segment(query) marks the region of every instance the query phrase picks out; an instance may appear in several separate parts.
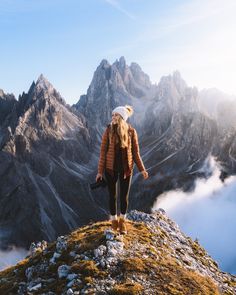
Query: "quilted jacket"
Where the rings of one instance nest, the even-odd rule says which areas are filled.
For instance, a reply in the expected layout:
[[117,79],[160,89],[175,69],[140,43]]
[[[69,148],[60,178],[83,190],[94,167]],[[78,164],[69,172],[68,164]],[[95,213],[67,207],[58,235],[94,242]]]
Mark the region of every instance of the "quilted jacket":
[[[113,135],[110,144],[109,141],[109,135],[108,137],[109,132],[110,124],[108,124],[103,134],[102,139],[100,150],[100,154],[98,166],[98,173],[103,174],[105,169],[110,173],[113,174],[113,168],[115,156],[115,139]],[[128,124],[129,126],[128,147],[124,149],[127,154],[126,158],[128,163],[127,167],[128,167],[127,171],[124,171],[124,178],[132,173],[134,166],[135,162],[140,172],[144,171],[145,169],[143,162],[140,155],[139,149],[138,136],[136,131],[135,128]]]

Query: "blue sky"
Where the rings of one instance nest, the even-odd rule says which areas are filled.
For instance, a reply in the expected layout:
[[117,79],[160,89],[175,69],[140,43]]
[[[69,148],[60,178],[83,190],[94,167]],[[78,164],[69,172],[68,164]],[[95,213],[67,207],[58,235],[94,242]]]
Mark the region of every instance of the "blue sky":
[[30,85],[42,72],[65,99],[67,103],[72,104],[77,102],[81,94],[86,93],[94,72],[102,59],[107,59],[111,64],[122,55],[128,63],[137,62],[148,75],[153,83],[158,83],[161,76],[170,74],[177,68],[189,86],[196,86],[200,89],[216,87],[230,94],[236,94],[235,72],[236,66],[236,0],[230,0],[177,0],[160,1],[156,0],[0,0],[0,88],[9,93],[14,93],[16,97],[24,91],[28,91]]

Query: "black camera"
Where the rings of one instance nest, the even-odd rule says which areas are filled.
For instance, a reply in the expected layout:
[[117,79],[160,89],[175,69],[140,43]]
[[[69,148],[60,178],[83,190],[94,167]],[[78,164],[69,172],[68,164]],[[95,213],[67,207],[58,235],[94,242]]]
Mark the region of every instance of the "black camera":
[[105,187],[107,184],[106,180],[103,178],[101,180],[100,178],[97,182],[90,184],[90,188],[93,189],[95,189],[99,187]]

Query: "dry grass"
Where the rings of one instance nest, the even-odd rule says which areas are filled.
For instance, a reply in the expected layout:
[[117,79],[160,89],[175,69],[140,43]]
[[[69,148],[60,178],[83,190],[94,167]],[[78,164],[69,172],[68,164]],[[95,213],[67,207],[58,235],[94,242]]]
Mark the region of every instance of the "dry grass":
[[[168,237],[160,228],[154,242],[152,234],[144,223],[127,221],[128,234],[123,237],[126,250],[132,251],[135,242],[139,244],[143,250],[145,247],[145,253],[148,253],[148,257],[144,257],[141,250],[135,250],[133,256],[124,258],[118,266],[116,272],[123,274],[123,280],[113,288],[110,294],[142,294],[143,288],[139,283],[130,283],[129,279],[134,273],[137,277],[142,276],[151,283],[153,294],[159,294],[176,295],[180,294],[191,295],[197,295],[220,294],[216,286],[210,278],[204,277],[195,272],[187,270],[180,266],[174,258],[166,257],[169,250],[167,245],[163,246],[162,240]],[[110,222],[105,221],[85,226],[74,231],[68,236],[68,248],[56,261],[56,265],[50,265],[49,270],[40,277],[45,278],[53,277],[57,280],[34,294],[40,294],[44,292],[52,291],[58,294],[62,293],[66,284],[66,279],[58,279],[57,272],[59,265],[64,264],[71,265],[72,271],[79,274],[84,284],[88,283],[93,284],[94,278],[106,278],[109,272],[108,270],[105,271],[96,266],[93,260],[83,260],[76,263],[70,255],[70,251],[76,250],[76,254],[81,254],[85,251],[90,251],[105,243],[104,230],[110,227]],[[26,281],[25,274],[26,268],[39,263],[44,259],[49,260],[52,256],[55,250],[55,242],[48,245],[49,253],[37,253],[34,257],[30,257],[22,261],[15,266],[0,272],[0,281],[3,277],[8,280],[0,284],[0,294],[17,294],[17,282]],[[195,243],[193,251],[203,258],[204,250]],[[17,274],[13,273],[17,268]]]
[[187,270],[182,267],[172,259],[162,256],[158,263],[152,259],[148,259],[147,265],[151,268],[151,264],[154,271],[153,280],[159,283],[155,287],[156,294],[172,294],[184,294],[188,295],[199,294],[205,295],[212,294],[220,294],[217,287],[210,278],[201,275],[193,271]]
[[112,295],[137,295],[142,294],[143,289],[142,285],[141,285],[137,283],[125,283],[117,285],[109,292]]
[[[156,237],[156,241],[160,240],[160,244],[155,245],[152,235],[144,223],[135,223],[129,222],[129,233],[125,238],[125,244],[127,249],[131,248],[135,241],[146,246],[146,253],[149,253],[148,258],[144,258],[142,254],[137,251],[136,256],[125,259],[122,262],[121,270],[124,274],[124,279],[135,273],[137,276],[146,274],[148,280],[152,281],[153,285],[153,294],[166,294],[170,295],[183,294],[189,295],[200,294],[204,295],[213,294],[220,294],[217,287],[210,278],[201,275],[193,271],[187,270],[181,266],[179,264],[174,258],[167,257],[166,252],[168,247],[162,245],[162,239],[167,235],[161,230],[159,230],[159,236]],[[201,256],[206,252],[196,243],[194,251]],[[158,249],[161,253],[159,256],[154,249]]]
[[95,276],[99,275],[100,271],[93,260],[84,260],[77,263],[72,264],[72,270],[73,272],[83,274],[85,276]]
[[133,258],[128,258],[123,261],[122,266],[122,270],[125,272],[146,272],[147,270],[147,268],[144,261],[138,257],[131,257]]

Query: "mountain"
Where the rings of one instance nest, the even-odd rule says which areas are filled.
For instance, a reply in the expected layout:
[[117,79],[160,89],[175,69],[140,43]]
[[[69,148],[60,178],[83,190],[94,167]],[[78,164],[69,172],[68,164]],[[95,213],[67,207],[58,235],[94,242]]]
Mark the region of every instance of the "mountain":
[[17,101],[16,100],[13,94],[5,94],[3,90],[1,88],[0,91],[0,128],[6,118],[10,113]]
[[216,119],[219,119],[219,113],[221,104],[227,103],[231,101],[235,101],[236,97],[232,95],[229,95],[220,90],[216,88],[211,88],[207,89],[204,89],[200,91],[199,96],[199,106],[202,112],[204,112],[210,116]]
[[188,87],[178,71],[171,75],[162,77],[157,87],[155,95],[145,110],[144,120],[142,122],[142,126],[139,130],[142,157],[148,170],[150,177],[146,182],[151,191],[142,186],[141,176],[135,175],[134,179],[135,197],[131,202],[132,207],[135,203],[137,209],[145,208],[148,213],[157,196],[165,191],[176,189],[190,190],[194,188],[195,180],[198,177],[205,177],[209,171],[204,172],[202,168],[212,152],[217,136],[217,125],[215,121],[200,111],[198,103],[198,91],[196,87],[192,88]]
[[58,237],[56,241],[48,244],[44,242],[31,248],[30,255],[16,265],[0,272],[0,294],[105,294],[164,294],[168,295],[175,294],[235,294],[236,290],[235,276],[220,271],[216,263],[206,252],[199,243],[184,235],[173,221],[169,219],[164,210],[160,209],[151,215],[133,210],[128,215],[128,235],[118,235],[109,229],[111,224],[107,221],[93,223],[75,230],[65,236]]
[[131,193],[130,207],[149,212],[157,196],[164,191],[177,188],[192,189],[197,176],[205,176],[201,169],[212,150],[214,145],[214,140],[217,136],[217,126],[216,121],[200,111],[198,100],[198,91],[196,87],[188,87],[177,70],[171,75],[162,77],[158,85],[152,85],[149,78],[137,64],[132,63],[128,67],[123,56],[111,65],[104,59],[96,70],[86,95],[81,96],[80,100],[73,107],[86,118],[88,126],[91,132],[94,147],[99,146],[101,138],[101,132],[110,121],[112,110],[118,105],[131,104],[134,109],[134,114],[130,119],[130,123],[138,130],[141,154],[150,176],[143,186],[142,178],[136,172],[133,178],[133,187]]
[[213,88],[214,89],[205,89],[201,91],[199,96],[199,100],[201,107],[201,111],[207,114],[216,121],[218,131],[217,138],[214,148],[213,153],[217,159],[222,168],[223,174],[222,176],[223,178],[228,175],[235,174],[236,168],[236,103],[236,97],[225,93],[217,89]]
[[72,106],[74,108],[85,116],[87,120],[89,128],[93,130],[96,134],[101,132],[101,128],[107,125],[107,124],[111,118],[111,110],[115,108],[117,105],[130,104],[132,105],[135,100],[137,104],[139,103],[141,108],[136,110],[139,114],[143,115],[143,110],[142,108],[143,102],[149,100],[155,90],[156,87],[152,85],[148,76],[142,70],[138,64],[134,63],[128,66],[123,56],[120,59],[115,61],[111,66],[107,60],[102,60],[95,72],[93,78],[86,95],[82,95],[78,103]]
[[33,82],[28,92],[21,95],[8,111],[9,115],[4,120],[1,127],[0,176],[0,245],[2,249],[11,243],[19,246],[28,247],[32,241],[41,239],[54,240],[59,234],[63,234],[76,227],[85,224],[92,218],[96,219],[101,218],[104,214],[101,209],[97,208],[94,202],[87,193],[89,177],[92,167],[89,163],[92,157],[90,145],[91,139],[82,117],[74,113],[72,109],[66,105],[64,100],[42,74],[36,82]]
[[[88,224],[91,220],[95,221],[107,219],[109,212],[107,189],[90,190],[89,184],[95,181],[100,148],[101,137],[111,118],[112,111],[117,105],[131,104],[134,109],[134,114],[129,120],[138,133],[141,155],[150,177],[145,181],[135,167],[130,192],[129,209],[135,209],[150,213],[156,198],[165,191],[176,189],[187,191],[194,189],[195,181],[198,177],[208,177],[211,173],[209,166],[210,155],[215,156],[222,171],[221,179],[236,173],[236,160],[235,121],[236,107],[234,101],[223,101],[223,94],[218,95],[216,91],[209,91],[203,95],[196,87],[189,87],[178,71],[162,77],[158,85],[152,84],[147,74],[135,63],[127,64],[123,56],[111,64],[105,59],[98,65],[86,94],[82,95],[76,104],[69,106],[49,81],[42,74],[31,86],[27,93],[23,92],[17,100],[11,95],[0,92],[0,112],[1,116],[0,131],[0,247],[6,247],[11,244],[28,248],[32,241],[41,240],[53,241],[58,235],[65,234],[78,226]],[[212,109],[217,110],[210,114],[203,106],[202,102],[204,98],[212,103]],[[214,101],[218,104],[213,105],[215,94],[221,98]]]

